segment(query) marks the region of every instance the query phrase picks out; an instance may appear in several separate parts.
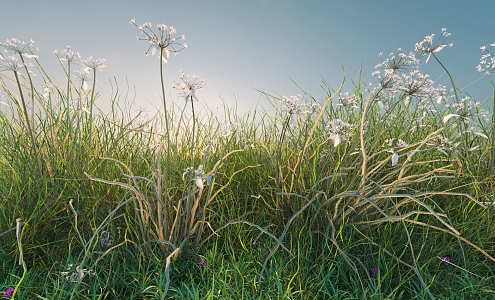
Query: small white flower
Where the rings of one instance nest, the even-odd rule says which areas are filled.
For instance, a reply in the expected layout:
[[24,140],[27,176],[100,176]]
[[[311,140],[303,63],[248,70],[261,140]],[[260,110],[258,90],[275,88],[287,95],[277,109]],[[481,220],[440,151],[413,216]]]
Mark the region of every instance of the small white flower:
[[447,39],[451,34],[446,31],[446,28],[442,28],[442,35],[434,44],[433,40],[435,35],[433,34],[429,36],[426,36],[423,41],[420,42],[415,44],[415,50],[421,52],[420,55],[423,56],[429,55],[426,61],[427,64],[429,60],[432,53],[441,51],[441,50],[447,46],[452,48],[453,44],[454,43],[448,43],[450,44],[445,43]]
[[74,74],[79,81],[81,82],[81,87],[84,89],[82,90],[87,90],[88,86],[87,82],[91,80],[91,75],[89,71],[85,69],[81,70],[76,70],[75,69]]
[[61,62],[65,62],[72,63],[76,61],[80,58],[80,56],[79,52],[76,52],[70,49],[70,46],[67,46],[67,48],[61,51],[60,56],[58,50],[54,50],[54,53],[58,58]]
[[340,119],[335,119],[330,122],[330,125],[327,127],[329,131],[329,139],[333,141],[334,148],[341,144],[342,141],[347,141],[348,139],[352,134],[356,126],[343,121]]
[[17,55],[22,56],[29,58],[36,58],[39,56],[32,54],[40,50],[38,48],[34,46],[34,42],[32,39],[27,43],[23,41],[19,40],[15,38],[10,38],[12,39],[8,39],[3,43],[0,42],[0,47],[4,48],[6,52],[10,52]]
[[391,163],[392,167],[396,166],[398,163],[399,158],[399,154],[393,150],[390,150],[387,152],[392,153],[391,158]]
[[194,181],[197,186],[199,189],[203,189],[204,188],[203,179],[203,165],[199,165],[198,169],[195,170],[195,174]]
[[190,77],[180,70],[182,83],[174,80],[175,86],[172,87],[179,90],[179,92],[186,102],[189,100],[194,100],[199,101],[196,95],[195,91],[201,89],[208,84],[204,79],[200,79],[199,75],[194,75]]
[[152,56],[158,52],[160,55],[157,57],[161,58],[166,64],[171,52],[175,54],[184,49],[187,48],[187,44],[178,42],[184,40],[185,36],[183,35],[178,38],[174,37],[176,30],[173,26],[168,27],[164,24],[158,24],[157,27],[160,33],[156,34],[154,33],[150,22],[143,23],[142,25],[136,25],[135,19],[131,19],[130,24],[135,25],[138,29],[146,38],[138,38],[138,40],[144,40],[149,42],[150,46],[145,53],[147,56],[151,48]]
[[85,66],[84,71],[88,72],[91,70],[95,71],[97,70],[101,70],[105,68],[106,68],[105,62],[106,60],[101,58],[95,59],[94,60],[93,56],[89,56],[88,59],[80,61],[83,66]]
[[[476,67],[479,72],[483,72],[487,75],[495,71],[495,54],[487,49],[487,46],[482,46],[479,48],[483,51],[481,52],[487,52],[481,56],[479,65]],[[495,43],[491,43],[490,46],[495,47]]]

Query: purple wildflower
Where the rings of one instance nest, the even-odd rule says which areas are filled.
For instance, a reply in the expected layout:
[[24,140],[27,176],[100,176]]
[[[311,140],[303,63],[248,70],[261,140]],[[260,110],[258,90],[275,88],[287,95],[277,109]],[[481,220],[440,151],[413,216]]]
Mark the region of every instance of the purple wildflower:
[[199,264],[201,267],[205,265],[205,259],[204,258],[200,258],[199,263]]
[[370,270],[371,276],[375,276],[377,273],[377,268],[373,267],[371,267]]
[[441,258],[441,262],[442,260],[445,264],[446,265],[450,264],[450,258],[446,256],[442,256]]
[[3,292],[3,296],[8,299],[10,299],[14,292],[14,288],[10,287],[12,288],[9,288],[4,291]]

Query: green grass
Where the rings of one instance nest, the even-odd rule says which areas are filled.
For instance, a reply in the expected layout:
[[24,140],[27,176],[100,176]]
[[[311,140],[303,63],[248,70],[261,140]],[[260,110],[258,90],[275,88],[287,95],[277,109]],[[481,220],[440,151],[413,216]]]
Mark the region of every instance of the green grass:
[[[9,106],[0,116],[0,290],[16,287],[15,299],[164,299],[257,299],[493,299],[495,232],[492,207],[494,182],[490,166],[493,141],[463,130],[470,124],[485,136],[492,136],[492,125],[474,111],[466,112],[466,119],[456,118],[444,122],[443,117],[453,110],[444,107],[432,112],[420,105],[433,99],[413,98],[408,106],[404,102],[406,95],[387,93],[386,89],[371,92],[363,83],[356,84],[353,94],[357,100],[355,108],[336,105],[344,93],[327,87],[328,99],[314,99],[308,94],[296,99],[298,104],[320,104],[312,114],[290,109],[290,99],[264,95],[276,108],[271,112],[259,109],[239,114],[226,106],[220,115],[205,107],[198,112],[169,102],[166,112],[159,112],[145,121],[133,116],[131,105],[121,105],[119,95],[112,96],[110,111],[103,111],[93,105],[97,91],[85,91],[69,79],[70,92],[55,87],[47,99],[29,83],[29,76],[16,80],[1,73],[3,94]],[[16,220],[19,216],[25,224],[16,238]],[[400,154],[398,164],[392,165],[393,152]],[[20,91],[34,98],[20,101]],[[109,233],[110,245],[102,245],[106,238],[103,232]],[[87,114],[81,107],[90,108],[99,113]],[[28,102],[32,100],[37,109],[31,113]],[[441,138],[449,138],[451,145],[442,144]],[[344,132],[335,126],[350,124]],[[204,173],[195,173],[202,164]],[[440,259],[450,257],[450,265]],[[50,82],[48,75],[44,73],[43,80]],[[199,187],[196,180],[203,182],[204,188]],[[85,271],[75,272],[76,265]]]

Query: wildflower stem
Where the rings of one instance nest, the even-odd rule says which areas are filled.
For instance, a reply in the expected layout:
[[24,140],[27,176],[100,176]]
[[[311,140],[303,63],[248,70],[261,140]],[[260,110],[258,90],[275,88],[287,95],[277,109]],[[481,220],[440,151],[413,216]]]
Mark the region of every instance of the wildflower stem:
[[452,85],[454,92],[456,100],[456,103],[459,103],[459,98],[457,93],[457,89],[454,82],[453,78],[448,70],[438,58],[435,54],[434,52],[430,52],[436,60],[445,71],[447,75],[448,75]]
[[26,103],[23,95],[19,77],[16,71],[14,71],[14,73],[16,81],[18,87],[22,105],[25,118],[25,121],[28,132],[32,143],[33,149],[37,158],[38,167],[40,172],[41,172],[41,164],[40,157],[38,154],[38,150],[34,136],[33,130],[31,126],[32,125],[29,116],[27,109]]
[[[455,84],[453,78],[448,70],[438,58],[433,51],[431,53],[436,60],[445,71],[447,75],[448,75],[452,85],[454,91],[456,102],[456,104],[460,103],[460,102]],[[466,128],[465,119],[463,118],[459,118],[460,125],[461,127],[461,131],[464,132]],[[465,136],[464,140],[463,138],[464,148],[465,150],[469,149],[468,145],[467,136]],[[464,104],[464,111],[466,107],[465,101]],[[467,159],[466,161],[467,165],[469,163]],[[469,166],[468,169],[469,171]]]
[[[168,199],[168,183],[169,175],[170,153],[170,137],[168,115],[166,103],[166,97],[164,85],[163,70],[163,62],[164,48],[160,48],[160,76],[162,92],[163,103],[164,111],[165,124],[167,143],[167,149],[165,169],[164,180],[164,189],[165,195],[163,199],[164,205],[163,224],[167,224],[167,217],[168,205],[167,207]],[[161,165],[156,166],[161,170]],[[164,235],[167,236],[167,232],[164,232]]]
[[22,237],[22,232],[24,228],[24,222],[22,222],[22,217],[21,219],[20,217],[16,219],[16,236],[19,249],[19,265],[22,265],[23,269],[23,274],[22,276],[17,283],[12,294],[11,299],[15,299],[15,296],[16,292],[22,283],[27,273],[27,267],[25,262],[23,258]]
[[[92,139],[93,119],[93,110],[94,98],[94,94],[96,82],[96,73],[97,69],[93,67],[93,85],[90,99],[89,100],[89,134],[88,139],[89,137],[89,144],[88,142],[89,149],[92,149]],[[90,154],[89,156],[88,154],[86,157],[86,167],[88,167]]]
[[190,98],[192,110],[192,123],[193,121],[192,130],[192,134],[191,151],[191,166],[194,166],[194,154],[195,136],[195,119],[194,100],[192,96],[192,95],[190,95]]
[[495,173],[495,88],[494,90],[493,98],[492,117],[492,131],[491,150],[491,170],[490,170],[492,174]]
[[70,96],[70,62],[68,62],[68,70],[67,74],[68,78],[67,83],[67,109],[66,113],[67,121],[67,130],[70,130],[70,100],[69,102]]
[[32,79],[26,65],[24,58],[22,54],[19,54],[20,57],[26,71],[26,73],[30,83],[31,93],[31,121],[34,122],[34,91],[35,93],[34,86],[32,80]]

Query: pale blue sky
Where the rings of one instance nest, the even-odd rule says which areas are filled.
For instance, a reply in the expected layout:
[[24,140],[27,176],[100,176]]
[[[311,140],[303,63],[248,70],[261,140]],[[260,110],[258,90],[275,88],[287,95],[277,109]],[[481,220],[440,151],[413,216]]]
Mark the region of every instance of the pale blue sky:
[[[96,0],[74,1],[34,0],[10,1],[2,0],[0,4],[3,13],[0,19],[0,41],[13,37],[26,41],[32,38],[40,49],[40,61],[50,75],[64,85],[60,66],[52,53],[54,49],[62,50],[67,44],[85,58],[91,55],[97,58],[106,58],[108,67],[98,74],[98,87],[103,92],[98,104],[108,101],[110,87],[109,78],[116,77],[121,89],[125,86],[125,78],[136,88],[136,102],[146,105],[150,102],[160,108],[158,61],[157,57],[143,56],[149,44],[135,40],[139,32],[129,21],[133,17],[138,24],[149,21],[154,25],[160,23],[175,26],[178,36],[184,34],[189,47],[176,56],[172,56],[166,66],[165,80],[167,91],[176,98],[175,90],[171,89],[172,79],[178,79],[182,68],[186,74],[198,74],[210,84],[196,94],[211,107],[218,106],[223,98],[230,106],[236,102],[243,109],[258,102],[260,95],[257,89],[273,94],[290,95],[301,93],[292,80],[318,100],[322,100],[325,92],[320,88],[322,78],[336,88],[344,77],[342,66],[344,66],[349,90],[351,81],[356,79],[362,66],[362,78],[366,83],[377,81],[370,75],[379,61],[378,54],[394,52],[400,47],[407,53],[427,35],[434,33],[438,36],[444,26],[452,35],[449,39],[455,46],[440,51],[439,57],[451,72],[460,89],[484,76],[475,69],[481,55],[479,47],[495,42],[495,27],[493,23],[495,1],[425,0],[410,1],[394,0],[303,0],[201,0],[151,1]],[[466,88],[479,102],[492,95],[491,74]],[[448,78],[439,72],[436,62],[431,61],[421,70],[431,72],[432,78],[448,85]]]

